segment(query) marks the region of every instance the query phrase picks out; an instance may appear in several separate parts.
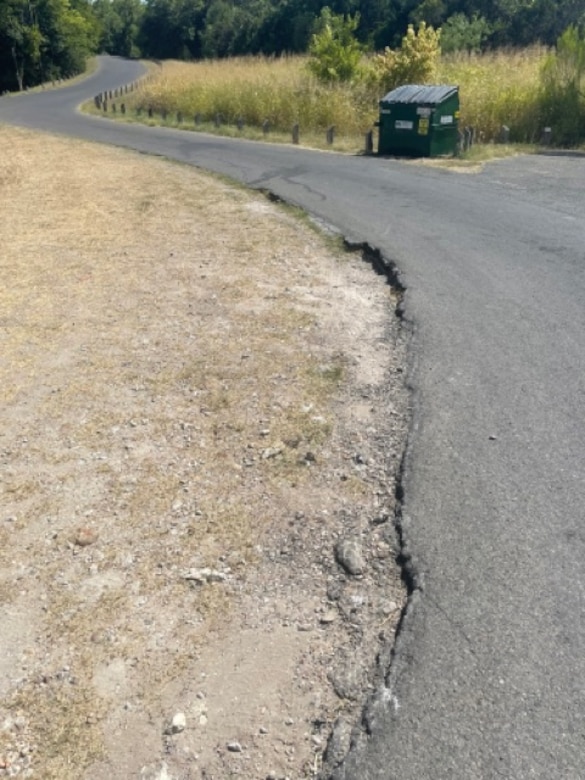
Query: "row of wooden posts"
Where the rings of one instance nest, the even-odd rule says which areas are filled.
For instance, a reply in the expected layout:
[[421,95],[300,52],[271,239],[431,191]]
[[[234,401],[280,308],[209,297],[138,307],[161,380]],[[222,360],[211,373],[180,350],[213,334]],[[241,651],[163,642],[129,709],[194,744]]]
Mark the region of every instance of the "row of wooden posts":
[[[95,95],[94,102],[96,107],[104,112],[119,113],[126,116],[127,110],[125,102],[117,103],[113,99],[133,91],[133,85]],[[139,106],[134,111],[136,117],[144,115],[151,119],[157,114],[152,105],[145,108]],[[336,129],[333,124],[325,130],[326,142],[329,146],[334,144]],[[373,153],[373,131],[369,131],[365,136],[365,152]],[[300,142],[300,125],[296,122],[292,128],[292,143],[296,145]],[[217,129],[224,123],[222,115],[217,112],[211,121]],[[193,117],[193,125],[198,126],[204,122],[203,114],[195,113]],[[175,116],[178,125],[185,124],[186,118],[182,111],[177,111]],[[271,125],[267,118],[262,124],[262,132],[266,136],[270,133]],[[245,122],[240,116],[236,121],[236,125],[239,131],[243,130]],[[162,120],[166,121],[170,114],[163,108],[159,113]]]

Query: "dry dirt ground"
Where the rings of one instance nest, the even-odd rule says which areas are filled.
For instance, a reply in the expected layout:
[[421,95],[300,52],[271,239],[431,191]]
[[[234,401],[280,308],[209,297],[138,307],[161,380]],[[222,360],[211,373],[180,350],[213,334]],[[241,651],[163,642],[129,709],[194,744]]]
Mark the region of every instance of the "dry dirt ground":
[[150,780],[304,778],[321,776],[342,759],[365,697],[375,683],[375,655],[391,642],[405,597],[394,557],[394,489],[407,423],[407,398],[403,375],[405,340],[395,316],[396,295],[357,253],[348,253],[291,211],[193,169],[123,151],[0,127],[0,398],[0,777],[33,777],[42,780]]

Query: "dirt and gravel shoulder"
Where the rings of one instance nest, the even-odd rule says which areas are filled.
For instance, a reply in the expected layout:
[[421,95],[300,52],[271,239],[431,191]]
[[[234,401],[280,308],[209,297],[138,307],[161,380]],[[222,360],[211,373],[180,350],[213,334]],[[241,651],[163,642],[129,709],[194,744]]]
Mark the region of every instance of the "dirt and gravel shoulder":
[[409,404],[404,381],[405,339],[395,315],[396,295],[357,253],[347,253],[287,209],[187,167],[125,151],[0,127],[1,292],[0,297],[0,469],[0,777],[33,777],[45,780],[162,780],[318,777],[342,761],[365,697],[375,683],[377,653],[391,644],[404,599],[393,527],[395,482],[406,434]]

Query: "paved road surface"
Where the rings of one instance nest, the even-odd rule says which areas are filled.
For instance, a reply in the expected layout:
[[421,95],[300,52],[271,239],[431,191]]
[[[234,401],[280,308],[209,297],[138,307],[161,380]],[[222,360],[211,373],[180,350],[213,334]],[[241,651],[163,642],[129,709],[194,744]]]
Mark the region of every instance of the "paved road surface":
[[548,780],[585,780],[585,160],[577,157],[525,157],[491,164],[482,175],[465,175],[393,161],[344,156],[119,124],[72,114],[72,105],[106,87],[130,81],[140,70],[139,64],[103,59],[100,72],[73,88],[0,100],[0,121],[47,129],[164,155],[224,174],[255,187],[265,187],[342,229],[345,234],[372,243],[398,264],[406,288],[405,311],[413,326],[412,373],[416,414],[405,469],[404,538],[420,583],[400,635],[386,690],[371,703],[366,719],[371,736],[359,742],[336,775],[337,780],[476,780],[540,778]]

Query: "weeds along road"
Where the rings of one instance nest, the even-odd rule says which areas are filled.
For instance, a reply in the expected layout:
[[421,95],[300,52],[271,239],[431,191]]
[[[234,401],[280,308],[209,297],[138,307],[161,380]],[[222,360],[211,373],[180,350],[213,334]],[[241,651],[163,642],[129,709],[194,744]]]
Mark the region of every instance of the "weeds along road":
[[74,106],[101,90],[131,81],[141,72],[140,64],[101,58],[100,70],[84,82],[63,90],[0,99],[0,120],[159,154],[227,175],[252,187],[267,188],[341,229],[345,235],[372,243],[397,264],[406,287],[405,314],[413,330],[411,375],[415,412],[404,477],[403,536],[419,585],[411,599],[385,689],[373,696],[350,755],[335,775],[336,780],[398,779],[403,780],[581,779],[585,777],[585,242],[584,158],[534,156],[493,163],[480,174],[468,175],[386,160],[338,155],[116,123],[75,114]]

